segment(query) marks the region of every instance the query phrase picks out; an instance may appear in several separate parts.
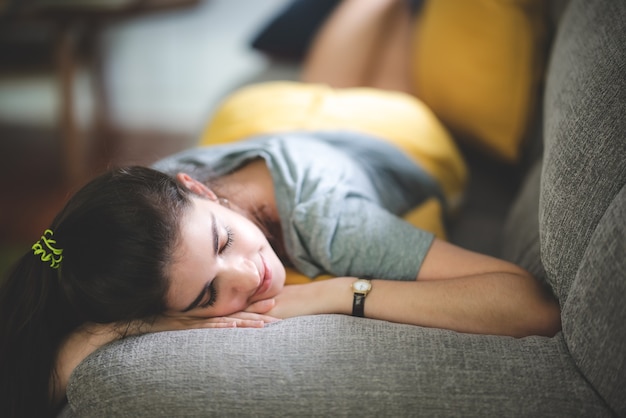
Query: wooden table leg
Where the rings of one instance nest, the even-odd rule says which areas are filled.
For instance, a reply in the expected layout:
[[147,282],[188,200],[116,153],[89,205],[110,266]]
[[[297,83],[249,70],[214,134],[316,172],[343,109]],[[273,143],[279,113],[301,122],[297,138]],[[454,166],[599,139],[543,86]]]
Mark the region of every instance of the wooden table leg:
[[70,188],[80,184],[85,180],[84,175],[85,169],[84,165],[85,151],[85,145],[78,124],[76,113],[74,95],[74,83],[77,63],[76,58],[77,27],[70,21],[61,24],[56,47],[56,57],[61,101],[60,106],[60,122],[64,180]]
[[110,101],[107,86],[105,60],[101,36],[103,23],[96,19],[90,23],[85,35],[88,54],[88,62],[91,78],[91,88],[93,95],[93,145],[88,160],[94,162],[96,171],[108,168],[119,151],[119,143],[110,113]]

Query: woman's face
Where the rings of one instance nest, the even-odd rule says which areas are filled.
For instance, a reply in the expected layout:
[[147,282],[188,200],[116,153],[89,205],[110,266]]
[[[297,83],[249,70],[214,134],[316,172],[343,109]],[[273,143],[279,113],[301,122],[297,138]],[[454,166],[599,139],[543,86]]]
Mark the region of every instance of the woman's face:
[[174,253],[174,259],[170,272],[170,285],[167,296],[168,314],[176,314],[204,317],[226,316],[244,310],[251,304],[258,301],[275,297],[283,288],[285,280],[285,269],[263,233],[255,224],[242,215],[220,204],[214,199],[193,196],[191,205],[186,211],[181,223],[180,238]]

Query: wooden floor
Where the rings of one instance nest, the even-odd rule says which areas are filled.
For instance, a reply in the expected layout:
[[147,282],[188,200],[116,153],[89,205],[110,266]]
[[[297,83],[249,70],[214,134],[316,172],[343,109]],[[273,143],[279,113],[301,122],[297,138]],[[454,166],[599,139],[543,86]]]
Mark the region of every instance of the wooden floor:
[[[53,129],[0,124],[0,205],[0,278],[19,255],[27,251],[49,225],[56,214],[63,206],[71,194],[80,184],[69,185],[64,181],[63,166],[59,144],[59,134]],[[89,170],[79,181],[83,183],[110,167],[135,164],[147,165],[164,156],[185,148],[193,143],[193,139],[187,135],[156,132],[118,132],[113,134],[120,145],[115,154],[96,164],[89,164]]]

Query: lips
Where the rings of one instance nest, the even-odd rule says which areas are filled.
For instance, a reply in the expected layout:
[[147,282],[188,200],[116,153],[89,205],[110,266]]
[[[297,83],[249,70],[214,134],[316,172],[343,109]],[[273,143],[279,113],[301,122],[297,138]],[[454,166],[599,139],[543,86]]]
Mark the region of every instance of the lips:
[[260,295],[264,293],[268,290],[271,285],[272,281],[272,272],[265,259],[261,253],[260,256],[262,263],[262,271],[258,271],[261,277],[261,281],[255,293],[255,296]]

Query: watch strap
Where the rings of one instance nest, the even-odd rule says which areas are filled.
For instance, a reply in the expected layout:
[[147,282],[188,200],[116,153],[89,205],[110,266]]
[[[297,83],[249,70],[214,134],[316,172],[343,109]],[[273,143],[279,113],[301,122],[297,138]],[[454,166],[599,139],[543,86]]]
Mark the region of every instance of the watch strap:
[[360,317],[364,317],[364,307],[365,297],[366,295],[359,293],[354,293],[353,303],[352,316]]

